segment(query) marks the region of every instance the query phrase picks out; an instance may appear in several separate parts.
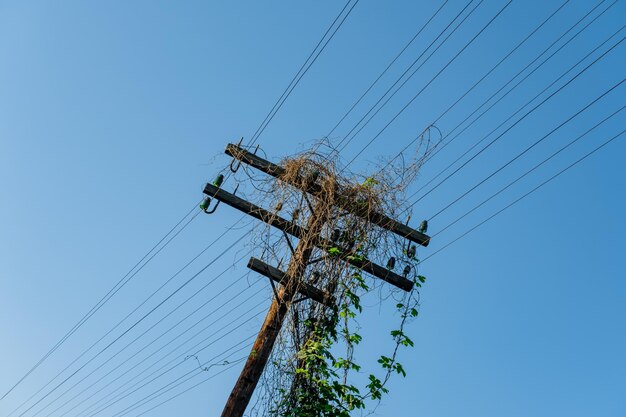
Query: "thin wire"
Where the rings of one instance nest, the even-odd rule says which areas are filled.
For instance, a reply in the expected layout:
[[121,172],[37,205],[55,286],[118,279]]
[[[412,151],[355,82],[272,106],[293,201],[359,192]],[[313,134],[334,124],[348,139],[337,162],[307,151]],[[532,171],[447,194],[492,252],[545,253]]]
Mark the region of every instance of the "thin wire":
[[[252,287],[248,287],[214,309],[183,331],[178,334],[168,342],[157,349],[102,387],[96,392],[81,401],[69,410],[65,411],[63,415],[65,415],[86,402],[120,379],[177,340],[208,318],[212,316],[219,310],[235,300]],[[222,293],[218,293],[213,297],[208,300],[195,310],[165,332],[161,334],[143,347],[129,358],[101,377],[51,413],[54,413],[84,392],[127,363],[136,356],[192,315],[217,298]],[[153,366],[158,362],[172,353],[224,317],[223,315],[198,332],[157,361],[149,366]],[[233,287],[233,285],[247,274],[245,274],[238,279],[233,281],[226,289]],[[254,297],[257,294],[254,294],[241,302],[241,306]],[[151,367],[147,367],[142,373],[148,370]],[[132,379],[126,382],[125,384],[129,383]],[[107,398],[111,393],[103,398]],[[114,392],[121,388],[121,387],[113,391]],[[140,372],[136,377],[142,374]],[[257,283],[257,280],[253,285]]]
[[207,382],[217,376],[229,370],[239,363],[233,363],[226,367],[221,371],[215,374],[208,377],[196,384],[187,388],[179,393],[171,397],[149,409],[144,411],[137,415],[137,417],[141,416],[165,404],[199,386]]
[[549,132],[527,147],[513,158],[504,164],[466,191],[442,208],[430,217],[429,221],[433,219],[455,204],[497,174],[549,137],[562,127],[587,110],[603,98],[623,84],[626,79],[622,79],[621,81],[615,84],[581,109],[554,128]]
[[0,401],[4,399],[47,359],[51,355],[90,318],[122,287],[136,274],[127,279],[127,277],[161,244],[197,207],[196,203],[193,208],[188,212],[151,248],[125,275],[98,301],[72,328],[34,365],[7,391],[3,395],[0,399]]
[[[173,358],[152,372],[128,387],[129,383],[146,372],[193,339],[202,332],[198,332],[176,347],[129,380],[99,400],[84,409],[79,415],[84,415],[87,411],[95,406],[107,397],[123,388],[123,391],[116,394],[111,398],[108,398],[105,403],[95,410],[90,411],[91,415],[96,415],[109,407],[125,398],[184,363],[184,359],[166,370],[149,381],[140,386],[144,381],[166,368],[180,357],[184,355],[190,356],[194,356],[221,340],[250,321],[253,318],[262,313],[258,312],[216,339],[205,345],[190,355],[186,355],[194,349],[198,348],[201,344],[211,340],[217,334],[235,323],[266,302],[262,300],[221,327],[186,350],[179,356]],[[249,297],[244,303],[228,311],[208,325],[203,328],[203,331],[211,327],[225,317],[232,315],[236,308],[243,306],[252,297]],[[116,380],[118,380],[124,375],[120,375]],[[66,415],[69,411],[63,414]]]
[[[123,416],[137,409],[161,396],[207,371],[213,366],[225,366],[231,363],[226,359],[217,360],[213,359],[204,363],[199,366],[202,369],[198,369],[190,371],[161,387],[138,401],[113,415],[116,416]],[[227,351],[239,346],[239,349],[235,350],[231,355],[238,353],[253,346],[253,342],[241,346],[247,339],[246,340],[235,345],[228,349]],[[247,355],[232,361],[237,364],[247,359],[250,355]],[[224,353],[215,356],[222,356]],[[249,338],[255,337],[254,335]]]
[[[545,49],[520,71],[488,98],[462,121],[455,126],[442,140],[445,143],[426,159],[429,160],[439,153],[449,144],[457,138],[489,111],[519,86],[547,62],[585,30],[601,16],[613,6],[615,2],[610,5],[558,48],[518,82],[455,135],[446,142],[447,138],[477,112],[512,82],[550,49],[560,40],[564,37],[595,10],[603,2],[601,2],[575,23],[549,46]],[[566,71],[505,120],[480,141],[475,144],[454,161],[414,192],[411,197],[416,195],[434,181],[490,135],[514,117],[526,107],[570,72],[588,57],[601,47],[624,28],[623,27],[608,38],[601,44],[589,53]],[[409,145],[419,139],[419,134]]]
[[[186,356],[176,364],[167,369],[155,377],[144,383],[148,378],[164,369],[180,357],[174,358],[134,384],[111,399],[99,409],[90,411],[90,417],[96,415],[145,387],[169,372],[184,364],[188,357],[197,356],[197,354],[223,339],[226,336],[241,328],[243,326],[249,323],[249,321],[261,315],[264,311],[257,312],[218,338],[212,341],[194,353]],[[244,313],[227,324],[217,331],[225,330],[224,329],[236,322],[255,309],[263,304],[261,301]],[[183,353],[183,356],[201,343],[211,339],[215,335],[213,334]],[[92,408],[93,405],[86,409]]]
[[601,60],[605,56],[618,46],[624,39],[623,37],[622,39],[584,68],[564,84],[535,106],[516,121],[490,142],[482,148],[470,158],[419,198],[410,205],[409,209],[412,207],[444,183],[449,179],[495,143],[517,125],[541,106],[565,88],[591,67]]
[[[212,375],[198,383],[194,385],[189,387],[175,395],[162,402],[147,410],[137,415],[138,417],[174,399],[196,387],[225,372],[240,363],[244,361],[247,357],[247,356],[240,359],[229,362],[228,365],[223,368],[223,370]],[[163,395],[168,392],[181,385],[185,382],[189,381],[192,378],[189,378],[177,384],[167,390],[160,393],[148,401],[144,402],[140,405],[138,407],[134,407],[132,411]],[[248,348],[253,345],[250,343],[245,345],[241,348],[236,351],[238,352]],[[248,339],[244,339],[242,343]],[[136,404],[141,401],[140,399]],[[256,335],[252,335],[253,338]],[[154,393],[150,395],[151,397]]]
[[615,116],[626,108],[626,106],[622,106],[621,108],[611,114],[574,139],[528,170],[490,196],[474,207],[460,216],[433,235],[431,239],[439,235],[464,218],[497,196],[539,168],[559,154],[576,143],[604,123]]
[[[190,301],[199,294],[208,288],[227,272],[235,266],[233,264],[211,279],[193,294],[183,301],[172,310],[153,324],[129,343],[119,350],[96,368],[90,372],[65,391],[34,414],[33,417],[37,415],[54,403],[86,379],[95,373],[137,341],[141,339],[146,334],[161,323],[167,318]],[[142,351],[153,344],[156,341],[177,327],[190,317],[212,301],[219,295],[223,293],[227,289],[233,286],[235,282],[233,281],[226,289],[222,290],[210,299],[206,301],[185,317],[179,321],[146,345],[130,357],[125,360],[115,368],[95,382],[90,385],[50,413],[48,416],[64,406],[93,385],[129,361]]]
[[332,28],[349,5],[352,0],[348,0],[348,1],[344,6],[323,35],[318,42],[305,61],[293,77],[288,85],[268,113],[265,118],[254,133],[251,138],[253,141],[257,135],[262,127],[266,122],[274,111],[282,99],[296,80],[298,76],[304,69],[307,64],[311,59],[316,51],[320,46]]
[[46,398],[59,388],[80,371],[92,361],[104,352],[145,319],[181,290],[207,269],[222,256],[233,248],[233,247],[240,242],[237,240],[230,245],[219,255],[211,261],[169,295],[132,325],[102,349],[93,357],[58,384],[51,390],[23,412],[19,415],[21,417]]
[[[311,60],[311,58],[320,44],[343,13],[352,0],[348,0],[344,7],[327,30],[298,72],[293,78],[288,86],[283,92],[255,133],[253,135],[250,141],[249,146],[253,145],[264,131],[296,87],[300,81],[312,66],[323,51],[336,34],[359,1],[360,0],[356,0],[334,30],[330,36]],[[312,61],[307,66],[308,60]]]
[[[568,45],[618,2],[616,0],[586,24],[527,74],[510,89],[500,97],[479,115],[448,141],[443,144],[431,157],[442,151],[445,147],[478,121],[482,116],[506,97],[522,83],[565,47]],[[539,54],[521,70],[519,71],[501,87],[488,98],[461,122],[456,126],[446,135],[445,139],[454,132],[485,105],[545,54],[585,19],[593,13],[605,0],[603,0],[591,9]]]
[[445,69],[481,35],[500,15],[511,4],[513,0],[509,0],[498,12],[458,53],[433,77],[406,105],[380,130],[348,163],[346,167],[350,165],[359,156],[389,127],[414,101]]
[[623,130],[622,132],[614,136],[565,168],[555,174],[531,190],[482,221],[471,228],[450,242],[445,245],[422,260],[421,263],[434,256],[464,237],[476,229],[494,218],[501,213],[536,191],[562,174],[587,158],[610,143],[611,142],[626,133]]
[[[151,299],[155,295],[174,279],[203,254],[228,233],[233,227],[227,229],[213,241],[209,244],[198,254],[185,265],[181,268],[133,310],[129,313],[108,331],[59,372],[37,391],[28,398],[12,411],[8,416],[12,415],[23,406],[31,400],[53,382],[69,368],[78,361],[115,330],[137,311]],[[183,230],[182,228],[178,233],[172,236],[166,245]],[[146,263],[155,257],[158,252],[146,261]],[[242,216],[235,224],[242,220],[246,216]],[[192,220],[201,212],[199,211],[192,218]],[[187,222],[186,226],[191,222]]]
[[572,0],[565,0],[561,5],[546,18],[525,37],[518,43],[502,58],[486,73],[441,114],[430,125],[434,125],[472,91],[505,61],[513,54],[536,33]]
[[[486,73],[467,90],[452,104],[444,111],[423,131],[412,140],[381,169],[384,169],[388,166],[411,146],[432,126],[433,126],[473,90],[514,53],[561,10],[565,6],[572,0],[565,0],[556,10],[545,19],[521,41],[514,47],[497,63]],[[435,150],[431,156],[426,159],[429,160],[443,148],[448,144],[444,143],[442,147]],[[445,136],[441,139],[444,140]]]
[[450,0],[445,0],[441,5],[419,29],[409,41],[391,61],[386,67],[361,95],[344,114],[326,136],[328,139],[332,134],[354,109],[364,98],[378,82],[404,53],[413,43],[423,31],[439,13]]
[[[90,414],[89,417],[97,415],[112,405],[117,403],[123,399],[126,398],[169,372],[184,363],[185,359],[167,369],[158,375],[142,385],[136,388],[96,411]],[[187,356],[196,356],[201,352],[211,346],[236,330],[249,323],[249,321],[257,317],[266,311],[262,310],[249,317],[232,329],[215,340],[196,351],[191,355]],[[244,313],[240,318],[247,314],[255,308],[264,303],[261,302]],[[233,323],[227,323],[228,324],[217,331],[221,331]],[[165,367],[165,365],[151,375],[159,371]]]
[[[394,88],[431,48],[437,42],[465,11],[472,4],[474,0],[470,0],[440,32],[431,42],[416,58],[384,93],[370,108],[361,118],[344,136],[342,140],[337,144],[337,148],[341,147],[338,152],[342,152],[345,148],[356,135],[352,136],[347,143],[343,146],[344,142],[352,133],[388,95]],[[390,100],[415,74],[433,55],[439,48],[445,44],[450,37],[481,4],[483,0],[481,0],[459,23],[445,38],[430,54],[420,65],[415,68],[412,72],[392,94],[387,98],[374,115],[375,116]],[[370,122],[368,120],[366,124]]]

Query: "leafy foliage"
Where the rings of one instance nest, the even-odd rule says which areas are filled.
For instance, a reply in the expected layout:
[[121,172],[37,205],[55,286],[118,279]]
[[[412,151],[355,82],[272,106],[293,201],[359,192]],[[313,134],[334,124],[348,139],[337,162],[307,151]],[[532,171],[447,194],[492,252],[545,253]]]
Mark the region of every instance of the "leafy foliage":
[[[407,333],[405,324],[418,316],[419,289],[426,279],[416,274],[419,262],[415,245],[407,246],[404,237],[388,232],[380,222],[380,213],[396,219],[406,216],[411,207],[406,200],[406,187],[414,180],[421,165],[434,148],[429,135],[420,140],[413,161],[403,159],[367,176],[349,174],[342,165],[338,154],[333,148],[326,152],[317,152],[318,148],[281,161],[282,170],[278,180],[253,177],[256,189],[265,199],[262,206],[275,208],[272,214],[290,220],[303,234],[297,237],[307,252],[304,268],[297,272],[298,280],[326,292],[334,301],[333,307],[297,297],[290,303],[285,321],[276,341],[269,364],[265,369],[251,409],[251,416],[351,416],[364,412],[383,398],[388,392],[387,383],[392,376],[406,376],[406,370],[398,360],[398,351],[413,347],[414,343]],[[370,293],[382,302],[393,297],[399,323],[390,329],[390,349],[366,363],[358,353],[366,343],[359,332],[359,320],[363,312],[362,297]],[[266,225],[258,228],[256,245],[262,247],[261,260],[281,268],[285,259],[296,255],[297,249],[289,236]],[[381,280],[364,279],[359,268],[370,260],[377,263],[386,261],[390,271],[401,269],[403,275],[414,277],[414,290],[408,294],[392,288]]]
[[[351,275],[351,280],[345,283],[342,293],[342,300],[338,307],[320,320],[307,320],[305,324],[309,330],[309,337],[297,354],[298,365],[293,372],[293,379],[290,389],[282,388],[280,401],[272,411],[270,415],[292,417],[351,417],[355,411],[365,410],[367,400],[380,401],[389,391],[386,385],[393,374],[406,377],[407,373],[397,358],[399,347],[414,348],[414,343],[404,331],[407,320],[418,317],[417,302],[412,291],[407,297],[405,301],[395,304],[401,318],[399,328],[391,331],[390,335],[394,343],[394,349],[389,356],[381,355],[377,361],[383,375],[369,373],[365,385],[360,387],[351,382],[350,373],[362,371],[362,366],[353,360],[354,350],[364,340],[358,332],[351,330],[350,324],[354,323],[362,311],[361,296],[370,289],[359,270],[355,269]],[[346,346],[347,356],[336,356],[336,345],[342,341]],[[425,279],[418,277],[414,280],[416,289]]]

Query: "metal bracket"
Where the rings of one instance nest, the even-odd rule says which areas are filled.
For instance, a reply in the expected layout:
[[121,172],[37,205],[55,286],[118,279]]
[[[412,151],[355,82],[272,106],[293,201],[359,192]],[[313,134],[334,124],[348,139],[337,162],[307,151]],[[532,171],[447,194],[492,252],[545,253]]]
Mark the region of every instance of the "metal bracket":
[[[410,248],[411,241],[409,239],[405,239],[406,243],[406,250],[403,243],[402,249],[403,248],[403,253],[408,253],[408,252]],[[405,225],[408,226],[409,223],[411,218],[411,214],[409,214],[406,221]]]
[[209,206],[210,206],[212,201],[211,197],[205,197],[205,198],[201,205],[202,210],[207,214],[213,214],[217,209],[217,208],[221,202],[221,199],[220,201],[219,199],[213,208],[209,210]]
[[[231,172],[235,173],[238,171],[241,166],[242,161],[236,158],[234,156],[233,159],[230,164],[229,169],[230,167]],[[243,139],[243,137],[242,136],[238,144],[236,145],[239,147],[241,147]],[[233,167],[233,165],[237,160],[237,164],[236,167]],[[257,144],[257,148],[258,150],[258,146]]]
[[314,215],[314,210],[312,205],[306,193],[303,193],[304,199],[305,200],[307,204],[311,214]]
[[295,257],[295,250],[289,238],[288,234],[284,231],[283,230],[283,234],[287,242],[289,248],[293,256],[294,255]]
[[296,304],[300,302],[304,301],[310,298],[311,297],[302,297],[300,298],[293,301],[292,300],[292,304]]
[[268,277],[268,279],[271,285],[274,296],[277,302],[277,303],[282,304],[282,301],[279,296],[275,285],[273,280],[272,279]]
[[308,262],[307,265],[310,265],[324,260],[327,259],[327,256],[321,256],[317,258]]

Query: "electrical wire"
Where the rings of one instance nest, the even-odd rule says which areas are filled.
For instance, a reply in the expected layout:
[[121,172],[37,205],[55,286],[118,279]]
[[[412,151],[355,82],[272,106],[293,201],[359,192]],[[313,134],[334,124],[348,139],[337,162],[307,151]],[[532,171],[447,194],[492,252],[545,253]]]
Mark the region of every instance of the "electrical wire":
[[[133,272],[165,239],[197,209],[197,204],[195,204],[192,209],[188,212],[160,239],[133,267],[83,316],[56,344],[41,358],[13,385],[0,397],[0,401],[5,398],[16,388],[50,356],[88,320],[112,297],[131,279],[142,269],[145,264],[134,273]],[[157,253],[170,243],[170,239]],[[188,222],[175,236],[189,224]],[[153,255],[146,263],[150,261],[154,256]]]
[[[92,417],[97,415],[114,404],[115,404],[133,394],[179,366],[185,362],[184,357],[182,360],[168,368],[153,378],[136,388],[126,393],[112,402],[90,414],[88,417]],[[186,356],[196,356],[201,352],[221,340],[226,336],[233,333],[236,330],[249,323],[249,321],[257,317],[265,312],[265,310],[260,310],[253,315],[248,317],[236,326],[213,341],[200,348],[192,354]],[[264,300],[260,303],[259,303],[244,313],[245,314],[238,317],[242,318],[251,311],[265,302]],[[227,324],[218,330],[218,332],[223,330],[236,321],[234,321]],[[165,368],[168,365],[165,365],[151,375]],[[211,334],[207,339],[213,336]]]
[[[36,416],[64,395],[95,373],[137,341],[171,315],[213,284],[228,271],[235,266],[231,265],[210,280],[194,293],[169,312],[137,337],[118,351],[72,386],[33,415]],[[211,302],[225,291],[233,286],[236,281],[233,282],[225,288],[206,301],[167,330],[145,345],[138,351],[110,371],[99,379],[68,400],[63,404],[47,415],[49,416],[60,409],[68,403],[114,371],[128,362],[144,350],[149,347],[162,337],[179,326],[189,318]]]
[[559,93],[590,68],[598,62],[614,49],[621,44],[624,38],[619,41],[571,78],[565,83],[535,106],[518,119],[490,142],[482,148],[447,176],[428,191],[410,205],[409,208],[412,207],[448,180],[495,143],[507,133],[536,110],[552,98]]
[[623,106],[571,141],[531,168],[506,185],[474,207],[460,216],[433,235],[431,239],[441,234],[464,218],[478,209],[488,202],[502,193],[521,180],[570,147],[607,121],[615,116],[625,109],[626,106]]
[[[188,358],[196,356],[200,352],[218,342],[228,335],[239,329],[253,319],[261,315],[264,311],[261,310],[249,317],[232,329],[223,335],[207,344],[194,354],[186,355],[181,361],[179,358],[188,353],[194,348],[211,339],[215,334],[210,335],[182,354],[166,363],[146,376],[113,397],[109,399],[106,403],[95,410],[90,411],[89,416],[94,416],[126,398],[138,391],[147,386],[172,370],[184,364]],[[218,332],[235,323],[249,313],[265,303],[265,301],[258,303],[241,315],[218,330]],[[180,360],[176,364],[168,368],[167,367],[176,360]],[[83,413],[94,406],[97,402],[87,407]],[[160,372],[160,374],[146,382],[144,382],[157,373]],[[164,372],[160,371],[167,368]]]
[[618,134],[612,137],[585,155],[547,179],[532,189],[479,223],[474,226],[439,249],[426,257],[420,262],[422,263],[439,253],[458,241],[503,212],[516,204],[542,187],[555,179],[590,156],[604,147],[625,133],[624,130]]
[[[460,131],[441,146],[432,156],[442,151],[445,147],[478,121],[482,116],[506,97],[522,83],[526,80],[538,70],[547,62],[586,30],[616,4],[616,0],[597,15],[577,32],[568,39],[512,87]],[[448,133],[444,139],[451,135],[470,118],[484,106],[486,105],[496,96],[525,71],[535,63],[555,45],[560,41],[577,26],[588,17],[607,0],[603,0],[591,9],[547,47],[523,68],[519,71],[501,87],[496,91],[471,113]]]
[[188,392],[197,387],[207,382],[217,376],[229,370],[238,364],[237,363],[233,363],[227,366],[221,371],[220,371],[189,387],[175,395],[148,409],[142,412],[135,417],[141,416],[169,402]]
[[239,243],[239,240],[236,240],[211,261],[202,268],[190,278],[181,285],[174,291],[149,311],[117,337],[103,348],[94,356],[88,361],[63,380],[27,409],[18,416],[21,417],[54,392],[96,358],[109,349],[113,345],[165,303],[190,283],[198,276],[207,269],[222,256]]
[[626,79],[622,79],[621,81],[615,84],[581,109],[554,128],[549,132],[527,147],[513,158],[498,168],[476,184],[439,210],[429,218],[429,221],[438,216],[452,206],[475,190],[480,186],[524,155],[564,126],[594,105],[599,101],[622,85]]
[[[12,411],[8,416],[12,415],[52,383],[69,368],[84,356],[121,325],[160,291],[210,248],[228,233],[233,228],[228,228],[214,240],[205,247],[204,249],[181,268],[134,309],[118,322],[101,337],[67,365],[44,385]],[[241,218],[235,222],[235,224],[242,220],[245,216],[241,216]],[[155,254],[149,258],[147,262],[154,258]],[[170,238],[166,244],[172,241]],[[195,218],[196,214],[192,219]],[[172,238],[176,236],[175,234]]]
[[[353,0],[348,1],[324,34],[305,62],[294,76],[289,84],[274,105],[261,124],[250,139],[249,146],[255,144],[258,139],[273,119],[300,81],[308,71],[341,27],[356,5],[358,4],[359,0],[355,1],[336,27],[332,33],[320,48],[320,46],[328,34],[350,4]],[[321,49],[316,53],[317,48]]]
[[[488,103],[505,88],[534,63],[538,60],[606,0],[603,1],[590,10],[550,45],[546,48],[528,64],[488,98],[462,121],[455,126],[451,131],[442,138],[443,145],[434,151],[427,159],[428,161],[438,154],[449,144],[457,138],[518,87],[566,46],[569,44],[615,4],[615,2],[610,5],[565,42],[512,87],[455,135],[446,141],[446,139],[469,119]],[[571,67],[515,112],[494,129],[485,137],[475,144],[467,151],[447,166],[413,193],[412,198],[434,181],[490,135],[514,117],[537,98],[550,88],[582,62],[589,56],[611,39],[625,27],[623,27]],[[405,149],[410,146],[420,138],[419,134]]]
[[353,162],[395,121],[415,100],[446,68],[454,62],[458,56],[462,53],[486,30],[504,11],[511,4],[513,0],[509,0],[498,12],[495,16],[491,18],[487,24],[483,26],[479,32],[462,48],[457,53],[426,85],[405,104],[402,108],[359,152],[350,160],[346,166],[348,166]]
[[386,67],[353,104],[344,114],[326,136],[328,139],[332,134],[347,117],[381,79],[387,72],[404,53],[413,43],[449,1],[450,0],[445,0],[441,5],[418,30]]
[[[345,148],[362,129],[361,129],[346,142],[344,143],[352,133],[388,95],[394,88],[399,83],[404,79],[400,85],[385,101],[372,116],[373,118],[391,99],[416,73],[433,55],[439,48],[445,44],[448,40],[473,12],[482,4],[482,0],[469,12],[430,54],[419,66],[414,67],[419,61],[430,49],[463,14],[475,0],[470,0],[440,32],[431,42],[415,59],[396,80],[374,104],[370,108],[352,128],[345,134],[343,138],[336,146],[341,153]],[[405,79],[403,78],[413,69],[409,76]],[[365,123],[367,124],[372,118]]]
[[[246,360],[248,356],[246,356],[239,359],[234,360],[227,363],[223,370],[206,378],[199,383],[193,385],[153,407],[137,415],[142,415],[176,398],[192,389],[230,369],[242,362]],[[127,414],[131,411],[133,411],[149,402],[154,400],[179,386],[197,376],[202,375],[199,373],[179,382],[166,390],[159,393],[164,387],[144,398],[131,406],[132,408],[126,412],[115,415],[120,416]],[[239,352],[252,346],[254,343],[249,343],[234,351],[233,353]],[[213,362],[214,365],[218,365],[225,362],[225,361],[218,360]],[[251,337],[239,343],[243,343]],[[152,397],[147,401],[143,401],[150,397]],[[237,348],[237,345],[233,346]],[[252,335],[253,337],[257,335]]]
[[[88,397],[82,400],[70,409],[64,412],[65,415],[91,399],[138,367],[176,341],[227,305],[231,303],[244,294],[244,292],[253,287],[247,287],[214,309],[183,331],[178,334],[169,341],[150,354],[99,389]],[[138,374],[109,394],[104,396],[99,402],[105,399],[141,375],[159,362],[175,352],[191,340],[211,327],[227,315],[222,315],[181,343],[158,360],[150,365]],[[102,380],[120,367],[128,362],[139,353],[151,345],[165,334],[167,331],[146,345],[140,350],[108,373],[93,383],[76,396],[71,399],[72,400]],[[184,319],[171,328],[175,327],[181,322],[209,303],[222,293],[218,293],[191,313]],[[242,301],[240,305],[243,305],[256,296],[256,293]],[[227,289],[231,287],[244,276],[242,276],[239,280],[235,280]],[[255,281],[253,285],[259,282]],[[85,408],[82,413],[86,412]],[[58,411],[58,409],[52,412]]]
[[[511,56],[561,10],[565,6],[572,0],[565,0],[559,7],[546,18],[526,36],[492,67],[454,102],[445,110],[419,134],[412,140],[399,152],[392,158],[387,163],[381,170],[383,170],[402,154],[425,134],[429,128],[436,125],[438,121],[442,118],[464,98]],[[426,160],[429,160],[442,150],[449,142],[445,142],[442,146],[436,149],[431,156],[427,157]],[[448,135],[442,137],[442,141],[448,136]]]

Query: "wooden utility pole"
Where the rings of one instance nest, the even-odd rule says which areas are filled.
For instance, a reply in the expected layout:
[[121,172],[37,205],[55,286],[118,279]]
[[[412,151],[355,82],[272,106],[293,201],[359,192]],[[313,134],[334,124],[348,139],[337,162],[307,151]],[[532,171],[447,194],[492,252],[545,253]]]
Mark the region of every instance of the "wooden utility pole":
[[[304,228],[279,216],[221,189],[219,185],[207,184],[203,192],[208,196],[244,212],[299,239],[299,243],[293,250],[293,255],[285,272],[266,264],[258,259],[252,258],[247,266],[281,284],[273,299],[265,319],[242,371],[228,399],[221,416],[226,417],[242,417],[246,409],[266,365],[295,295],[299,293],[317,302],[332,306],[334,301],[331,295],[304,282],[304,274],[312,252],[316,248],[327,249],[337,245],[319,236],[326,222],[327,211],[315,205],[310,209],[311,213]],[[372,213],[338,193],[333,205],[356,216],[361,217],[410,241],[426,246],[429,242],[430,237],[380,213]],[[356,260],[352,257],[345,256],[341,259],[405,291],[410,291],[413,287],[412,281],[368,260]],[[281,167],[263,159],[236,145],[229,144],[225,151],[235,159],[281,180],[285,170]],[[294,181],[291,185],[314,197],[320,197],[324,191],[316,182]],[[348,254],[349,250],[343,250],[343,254]]]
[[268,360],[279,332],[303,275],[312,251],[315,246],[310,237],[319,234],[325,222],[323,215],[317,212],[314,208],[307,225],[309,232],[298,244],[290,261],[286,274],[287,280],[273,299],[266,317],[253,346],[252,351],[234,388],[229,397],[223,411],[222,416],[242,416],[245,410]]

